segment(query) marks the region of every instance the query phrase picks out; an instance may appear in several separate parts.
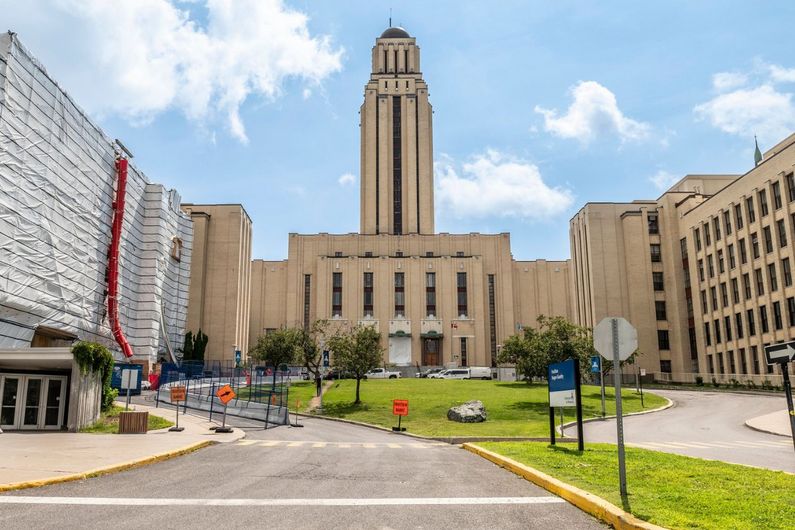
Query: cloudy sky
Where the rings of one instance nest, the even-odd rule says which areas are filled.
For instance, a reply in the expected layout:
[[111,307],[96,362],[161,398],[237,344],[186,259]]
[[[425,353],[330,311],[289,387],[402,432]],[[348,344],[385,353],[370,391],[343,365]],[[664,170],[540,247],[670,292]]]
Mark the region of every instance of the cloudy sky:
[[54,77],[111,136],[121,138],[150,179],[178,189],[186,202],[242,202],[254,221],[254,257],[285,259],[288,233],[344,233],[358,231],[359,136],[358,110],[370,68],[370,49],[386,25],[391,3],[395,20],[417,38],[434,109],[437,230],[452,232],[511,232],[516,259],[568,258],[568,220],[586,201],[620,201],[655,197],[686,173],[745,173],[753,164],[753,134],[764,150],[795,130],[795,63],[790,46],[795,3],[789,1],[543,2],[392,1],[164,0],[0,0],[0,26],[13,30]]

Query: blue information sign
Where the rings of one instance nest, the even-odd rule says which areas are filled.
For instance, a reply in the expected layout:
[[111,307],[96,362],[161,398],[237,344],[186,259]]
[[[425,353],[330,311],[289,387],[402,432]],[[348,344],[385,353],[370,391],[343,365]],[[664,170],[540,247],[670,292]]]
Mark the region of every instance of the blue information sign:
[[240,366],[241,362],[241,351],[239,350],[235,350],[235,364],[236,366]]
[[601,357],[597,355],[598,356],[593,356],[590,358],[591,370],[592,373],[600,373],[601,371]]
[[576,387],[575,374],[576,366],[573,358],[563,362],[553,364],[548,367],[548,373],[549,395],[550,407],[576,407],[576,400],[575,391]]
[[330,364],[329,359],[329,352],[327,351],[323,351],[322,354],[322,363],[324,368],[328,368]]

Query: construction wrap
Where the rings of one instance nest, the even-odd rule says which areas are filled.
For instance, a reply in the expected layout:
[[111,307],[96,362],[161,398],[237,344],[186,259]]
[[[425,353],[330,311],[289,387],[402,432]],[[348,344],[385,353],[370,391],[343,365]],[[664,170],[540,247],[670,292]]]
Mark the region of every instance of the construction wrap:
[[[123,358],[111,334],[106,313],[108,251],[110,242],[116,177],[114,163],[119,148],[86,116],[19,42],[14,33],[0,34],[0,347],[29,347],[35,337],[57,332],[103,343],[113,350],[119,359]],[[181,211],[179,194],[149,180],[130,162],[119,258],[119,320],[136,359],[153,361],[167,349],[161,329],[161,315],[172,347],[182,343],[187,311],[192,235],[191,218]]]

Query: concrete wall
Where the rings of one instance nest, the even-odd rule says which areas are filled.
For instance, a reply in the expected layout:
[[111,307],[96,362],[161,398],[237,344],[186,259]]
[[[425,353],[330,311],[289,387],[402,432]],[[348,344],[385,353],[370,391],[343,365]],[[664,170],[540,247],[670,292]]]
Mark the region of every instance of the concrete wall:
[[67,430],[74,432],[95,422],[99,417],[101,410],[101,402],[102,384],[99,374],[95,372],[81,373],[80,368],[77,363],[73,360],[70,380],[69,397],[69,408],[67,412]]

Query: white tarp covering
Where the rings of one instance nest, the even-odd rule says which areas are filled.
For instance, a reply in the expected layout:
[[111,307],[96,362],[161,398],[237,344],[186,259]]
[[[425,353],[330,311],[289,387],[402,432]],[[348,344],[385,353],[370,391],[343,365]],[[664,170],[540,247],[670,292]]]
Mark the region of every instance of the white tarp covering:
[[[0,347],[28,347],[37,326],[59,329],[85,339],[104,343],[120,355],[118,348],[110,333],[106,313],[106,279],[107,255],[111,236],[112,204],[115,186],[115,145],[49,76],[12,33],[0,35]],[[192,237],[191,218],[180,211],[179,195],[151,182],[130,163],[120,255],[119,300],[121,325],[137,358],[155,361],[157,353],[165,350],[159,323],[163,310],[171,344],[181,344],[186,318]],[[182,241],[181,260],[174,259],[171,253],[174,237]]]
[[389,362],[399,366],[411,365],[411,337],[389,337]]

